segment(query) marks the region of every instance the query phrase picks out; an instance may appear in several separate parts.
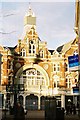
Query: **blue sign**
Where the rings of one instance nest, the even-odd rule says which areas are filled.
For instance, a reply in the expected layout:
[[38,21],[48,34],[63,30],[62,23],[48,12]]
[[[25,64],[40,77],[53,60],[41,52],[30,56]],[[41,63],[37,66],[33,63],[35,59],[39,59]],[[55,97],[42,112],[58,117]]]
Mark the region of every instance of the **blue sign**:
[[71,56],[68,57],[69,67],[71,70],[77,70],[79,65],[79,58],[78,53],[77,55]]
[[79,93],[79,87],[73,87],[73,93]]

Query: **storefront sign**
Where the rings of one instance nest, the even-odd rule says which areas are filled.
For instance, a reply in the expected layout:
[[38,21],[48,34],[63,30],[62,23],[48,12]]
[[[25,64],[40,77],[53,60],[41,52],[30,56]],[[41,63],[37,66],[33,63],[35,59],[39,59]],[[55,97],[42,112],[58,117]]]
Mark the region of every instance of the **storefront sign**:
[[79,87],[73,87],[73,93],[79,93]]
[[71,56],[68,57],[69,66],[69,70],[72,71],[79,70],[79,60],[78,53],[77,55]]

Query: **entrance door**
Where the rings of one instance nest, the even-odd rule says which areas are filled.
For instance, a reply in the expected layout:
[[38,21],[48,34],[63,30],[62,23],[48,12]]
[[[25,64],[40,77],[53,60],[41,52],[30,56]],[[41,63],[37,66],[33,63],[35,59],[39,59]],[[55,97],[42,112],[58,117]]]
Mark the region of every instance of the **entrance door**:
[[[69,105],[70,107],[73,103],[73,96],[72,96],[68,95],[70,96],[65,96],[65,105],[66,111]],[[69,112],[70,112],[70,111],[69,110]]]
[[28,96],[26,96],[26,102],[25,100],[26,104],[25,105],[27,106],[25,108],[28,110],[37,110],[38,108],[38,97],[32,94]]

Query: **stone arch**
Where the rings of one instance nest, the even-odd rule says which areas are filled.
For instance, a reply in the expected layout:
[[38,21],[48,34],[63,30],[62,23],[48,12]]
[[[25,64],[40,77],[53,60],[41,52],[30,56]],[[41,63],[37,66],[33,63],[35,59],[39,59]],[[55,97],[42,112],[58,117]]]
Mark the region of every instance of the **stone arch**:
[[15,78],[15,83],[17,83],[21,74],[23,71],[28,69],[31,68],[33,69],[34,68],[42,73],[42,75],[46,76],[45,77],[45,79],[48,87],[49,83],[49,78],[47,73],[41,66],[34,64],[29,64],[22,66],[17,72]]
[[37,110],[38,108],[38,97],[36,95],[32,94],[31,94],[25,97],[25,108],[28,110]]

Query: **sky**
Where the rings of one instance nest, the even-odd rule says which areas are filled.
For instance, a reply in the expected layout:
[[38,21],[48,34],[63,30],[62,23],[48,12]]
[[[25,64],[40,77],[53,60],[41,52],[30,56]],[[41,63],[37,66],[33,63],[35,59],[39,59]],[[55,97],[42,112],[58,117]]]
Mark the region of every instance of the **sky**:
[[29,1],[31,6],[31,7],[36,16],[36,27],[39,38],[43,41],[47,42],[47,45],[48,49],[55,49],[60,46],[70,41],[75,39],[76,35],[74,31],[75,23],[75,0],[47,0],[47,2],[44,0],[40,1],[42,0],[0,0],[0,45],[6,46],[13,47],[18,44],[18,39],[22,36],[24,25],[24,17],[27,12],[28,12],[29,6]]

